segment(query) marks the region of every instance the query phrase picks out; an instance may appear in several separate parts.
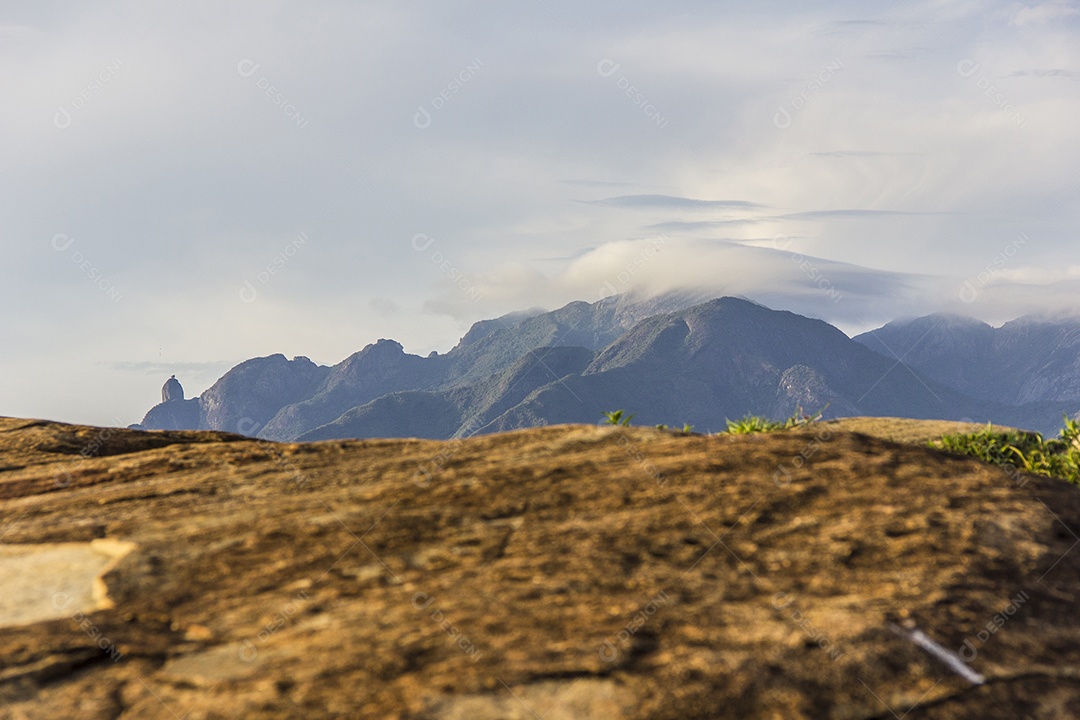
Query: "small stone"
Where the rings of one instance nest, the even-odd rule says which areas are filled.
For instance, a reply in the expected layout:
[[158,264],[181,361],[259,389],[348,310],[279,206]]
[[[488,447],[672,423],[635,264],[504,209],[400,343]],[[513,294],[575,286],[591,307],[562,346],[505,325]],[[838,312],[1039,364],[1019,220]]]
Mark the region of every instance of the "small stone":
[[195,641],[207,641],[213,639],[214,633],[208,628],[202,625],[194,624],[187,628],[184,636],[186,640]]

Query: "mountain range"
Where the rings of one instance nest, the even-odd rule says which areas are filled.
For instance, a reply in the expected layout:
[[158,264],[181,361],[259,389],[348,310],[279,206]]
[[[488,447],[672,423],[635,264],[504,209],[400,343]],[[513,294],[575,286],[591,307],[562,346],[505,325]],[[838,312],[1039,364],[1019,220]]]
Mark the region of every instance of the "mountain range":
[[164,402],[151,409],[136,429],[221,430],[280,441],[386,437],[454,438],[555,423],[597,423],[604,411],[623,409],[635,415],[634,424],[689,424],[706,433],[725,429],[727,421],[750,413],[781,419],[799,410],[825,410],[826,417],[881,416],[986,421],[1052,433],[1060,426],[1062,415],[1080,411],[1080,320],[1049,320],[1024,317],[996,328],[971,318],[941,314],[893,322],[852,339],[828,323],[730,296],[706,301],[684,294],[643,300],[618,295],[593,303],[575,302],[553,311],[526,311],[476,323],[450,352],[423,357],[406,353],[400,343],[382,338],[330,368],[301,357],[288,360],[282,354],[252,359],[235,366],[198,398]]

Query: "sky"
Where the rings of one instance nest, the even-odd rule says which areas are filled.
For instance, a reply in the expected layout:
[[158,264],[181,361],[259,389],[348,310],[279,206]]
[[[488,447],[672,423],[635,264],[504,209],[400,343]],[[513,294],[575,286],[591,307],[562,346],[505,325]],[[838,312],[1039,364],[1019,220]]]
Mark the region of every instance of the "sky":
[[380,338],[393,338],[418,355],[451,348],[474,320],[623,293],[658,293],[690,287],[822,318],[853,334],[895,319],[945,310],[999,324],[1024,314],[1080,314],[1080,132],[1080,1],[898,0],[894,2],[785,2],[510,0],[499,2],[213,2],[198,0],[0,3],[0,414],[106,425],[137,423],[174,372],[193,397],[243,359],[277,353],[333,364]]

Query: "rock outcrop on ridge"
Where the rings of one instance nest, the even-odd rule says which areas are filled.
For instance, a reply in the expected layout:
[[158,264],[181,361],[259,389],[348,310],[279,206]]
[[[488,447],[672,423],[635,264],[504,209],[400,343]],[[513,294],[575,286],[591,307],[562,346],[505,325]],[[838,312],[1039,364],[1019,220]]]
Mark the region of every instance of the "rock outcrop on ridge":
[[0,718],[432,718],[838,718],[1064,718],[1080,714],[1080,540],[1080,490],[1061,481],[1017,475],[967,459],[865,433],[919,442],[955,426],[852,420],[757,436],[688,436],[644,428],[555,426],[453,441],[379,440],[281,444],[210,432],[144,432],[0,418],[0,573],[6,589],[0,607]]

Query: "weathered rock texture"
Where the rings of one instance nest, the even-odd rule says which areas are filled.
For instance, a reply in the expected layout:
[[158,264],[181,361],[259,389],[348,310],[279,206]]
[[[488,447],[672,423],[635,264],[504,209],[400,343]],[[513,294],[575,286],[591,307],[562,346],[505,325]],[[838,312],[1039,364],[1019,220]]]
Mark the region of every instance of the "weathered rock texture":
[[184,392],[180,383],[176,378],[174,374],[164,384],[162,390],[162,402],[165,403],[184,400]]
[[[56,619],[0,627],[0,718],[546,718],[1058,718],[1080,716],[1080,549],[1080,490],[1057,480],[1008,475],[974,460],[847,431],[842,423],[762,436],[682,436],[648,429],[559,426],[456,441],[378,440],[279,445],[215,433],[147,433],[0,419],[0,554],[9,559],[37,552],[32,546],[107,538],[136,545],[103,576],[112,606]],[[890,429],[877,419],[862,431],[922,440],[917,426]],[[912,640],[923,637],[968,660],[950,665]]]

